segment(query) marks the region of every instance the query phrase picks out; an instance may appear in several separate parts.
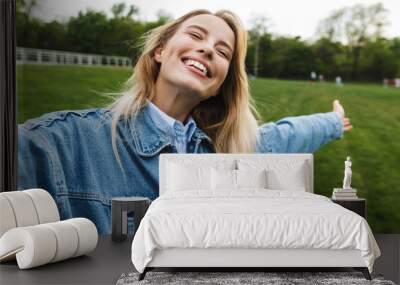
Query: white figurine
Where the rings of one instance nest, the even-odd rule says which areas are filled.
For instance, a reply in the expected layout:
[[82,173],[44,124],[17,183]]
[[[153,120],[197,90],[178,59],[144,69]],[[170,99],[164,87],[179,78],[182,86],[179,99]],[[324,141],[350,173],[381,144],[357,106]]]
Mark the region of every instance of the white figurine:
[[343,181],[343,189],[352,189],[351,184],[352,171],[351,167],[352,165],[351,158],[348,156],[346,161],[345,162],[344,180]]

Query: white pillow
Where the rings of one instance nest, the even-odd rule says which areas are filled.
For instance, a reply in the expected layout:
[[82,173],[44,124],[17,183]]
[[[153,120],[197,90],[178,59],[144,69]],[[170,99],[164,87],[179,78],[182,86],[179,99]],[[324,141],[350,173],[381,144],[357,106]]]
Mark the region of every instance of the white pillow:
[[217,169],[213,167],[211,172],[212,174],[212,189],[215,190],[230,190],[228,191],[236,190],[236,170],[226,169]]
[[212,168],[212,190],[228,190],[232,191],[234,190],[238,190],[242,188],[267,188],[267,178],[265,169],[259,170],[238,170],[218,169]]
[[267,173],[268,189],[279,190],[301,191],[305,192],[307,188],[307,180],[306,173],[305,169],[306,165],[305,163],[295,165],[286,171],[283,171],[283,169],[269,169]]
[[261,169],[263,170],[236,170],[237,182],[237,187],[238,189],[243,188],[266,188],[268,187],[267,182],[267,173],[266,169]]
[[268,160],[270,161],[259,159],[240,159],[238,162],[238,166],[240,170],[254,171],[266,169],[267,189],[276,190],[282,190],[305,191],[310,188],[309,174],[309,165],[307,161],[303,160],[288,159],[286,160]]
[[210,167],[202,166],[193,166],[193,165],[189,167],[185,165],[173,163],[169,163],[167,186],[168,191],[181,191],[197,189],[198,190],[207,190],[211,189],[211,171]]

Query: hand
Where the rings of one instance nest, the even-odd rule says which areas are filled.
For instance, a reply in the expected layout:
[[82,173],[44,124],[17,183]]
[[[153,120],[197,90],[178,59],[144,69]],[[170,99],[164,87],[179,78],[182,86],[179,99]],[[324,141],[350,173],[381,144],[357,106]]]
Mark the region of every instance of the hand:
[[337,113],[341,119],[344,127],[344,131],[348,131],[352,129],[353,127],[350,123],[350,119],[346,117],[345,116],[345,112],[343,107],[339,102],[339,100],[334,100],[333,103],[333,111]]

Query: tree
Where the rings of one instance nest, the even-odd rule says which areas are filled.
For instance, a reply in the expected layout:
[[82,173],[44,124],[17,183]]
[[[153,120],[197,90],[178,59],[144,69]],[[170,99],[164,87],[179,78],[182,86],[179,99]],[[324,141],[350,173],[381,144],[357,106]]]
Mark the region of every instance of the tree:
[[305,79],[314,65],[313,53],[311,47],[299,37],[289,38],[291,37],[277,37],[272,43],[271,55],[269,56],[267,65],[268,67],[270,76],[275,77],[282,78]]
[[123,3],[118,3],[113,5],[111,9],[114,18],[119,18],[124,10],[125,10],[126,4],[122,2]]
[[16,0],[16,7],[17,13],[25,14],[28,19],[31,19],[33,11],[38,8],[40,4],[39,1],[40,0]]
[[361,51],[366,42],[375,39],[381,38],[383,35],[384,27],[388,24],[387,17],[387,11],[381,3],[368,6],[358,4],[351,7],[346,7],[332,12],[329,17],[320,22],[317,31],[322,36],[327,38],[331,41],[342,41],[347,45],[349,54],[352,58],[352,77],[357,80],[358,74],[358,68]]
[[389,46],[390,49],[394,55],[395,56],[398,67],[397,73],[395,77],[400,78],[400,37],[396,37],[391,40],[390,39]]
[[57,21],[51,21],[53,22],[43,23],[42,22],[40,30],[38,33],[38,39],[41,44],[41,48],[47,49],[60,50],[65,50],[69,45],[67,41],[66,34],[66,29],[65,25]]
[[139,12],[139,8],[136,6],[132,4],[131,6],[130,4],[129,10],[126,16],[126,18],[131,18],[133,16],[138,14]]
[[333,78],[342,73],[340,71],[340,67],[338,58],[342,55],[345,55],[343,45],[339,42],[333,42],[324,36],[311,45],[314,57],[315,65],[313,69],[320,73],[325,75],[325,78]]
[[258,76],[259,62],[260,39],[267,31],[267,24],[269,20],[264,16],[255,16],[251,19],[252,27],[249,34],[250,34],[250,39],[252,42],[253,47],[254,45],[254,59],[253,70],[253,74],[256,78]]
[[112,15],[113,13],[113,18],[131,18],[139,13],[139,10],[137,6],[133,5],[133,4],[129,6],[129,9],[126,15],[124,17],[123,14],[124,10],[125,12],[126,7],[125,3],[121,2],[121,3],[114,4],[111,9]]
[[39,41],[39,35],[41,27],[42,26],[40,21],[32,17],[32,13],[39,5],[38,0],[16,0],[16,18],[17,40],[17,45],[27,47],[37,47],[35,46]]
[[391,42],[385,39],[378,39],[378,40],[366,42],[360,56],[360,72],[363,79],[373,80],[380,81],[384,78],[394,78],[399,68],[399,63],[398,59],[395,54],[391,48]]
[[110,25],[106,16],[105,13],[91,10],[87,10],[86,12],[79,12],[77,17],[71,17],[67,24],[67,40],[70,45],[72,51],[91,53],[100,54],[104,54],[106,48],[109,44]]
[[[253,36],[250,30],[249,34],[248,47],[246,58],[246,66],[252,71],[253,75],[256,69],[257,71],[257,76],[271,76],[271,71],[270,73],[269,66],[270,58],[272,55],[272,43],[273,41],[272,36],[269,32],[264,34],[259,37],[258,41],[253,40],[255,36]],[[256,48],[255,43],[257,43],[258,51],[258,58],[255,62],[255,52]],[[257,66],[253,65],[257,63]]]

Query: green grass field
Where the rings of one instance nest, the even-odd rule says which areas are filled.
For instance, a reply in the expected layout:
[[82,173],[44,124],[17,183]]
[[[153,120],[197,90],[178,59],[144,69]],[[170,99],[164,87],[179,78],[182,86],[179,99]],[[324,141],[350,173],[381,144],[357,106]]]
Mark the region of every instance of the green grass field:
[[[344,138],[330,143],[322,148],[314,154],[315,193],[330,196],[334,187],[340,187],[343,179],[344,160],[349,154],[353,160],[353,173],[352,186],[358,189],[359,196],[367,198],[368,210],[367,208],[368,220],[374,232],[387,233],[400,233],[400,145],[400,90],[372,84],[346,84],[341,88],[331,83],[316,84],[300,81],[258,79],[251,82],[251,90],[264,121],[274,121],[284,117],[331,111],[333,99],[340,99],[354,128],[351,132],[345,133]],[[17,66],[18,121],[19,123],[47,112],[70,109],[81,109],[106,106],[113,98],[101,95],[97,92],[116,92],[131,73],[131,69],[103,67],[45,66]]]

